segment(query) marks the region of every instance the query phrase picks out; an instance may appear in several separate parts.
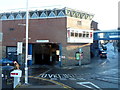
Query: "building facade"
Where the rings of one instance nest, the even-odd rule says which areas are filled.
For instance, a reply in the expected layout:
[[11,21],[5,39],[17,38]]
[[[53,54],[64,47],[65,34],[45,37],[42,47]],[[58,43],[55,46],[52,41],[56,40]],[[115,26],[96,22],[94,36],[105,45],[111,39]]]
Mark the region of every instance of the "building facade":
[[[41,10],[29,11],[29,48],[28,52],[29,56],[29,60],[34,64],[38,64],[43,65],[43,64],[56,65],[56,64],[60,66],[76,65],[78,62],[75,57],[75,53],[81,50],[83,54],[82,64],[86,64],[90,63],[90,44],[93,43],[93,30],[91,30],[91,25],[92,19],[94,15],[84,12],[68,8],[61,8],[63,9],[58,9],[46,10],[48,9]],[[25,53],[24,55],[25,49],[25,22],[26,14],[23,10],[19,12],[5,13],[1,13],[0,16],[1,21],[2,19],[3,33],[3,54],[4,58],[6,56],[13,59],[17,59],[21,54],[21,60],[20,58],[19,63],[24,63],[24,59]],[[17,51],[17,46],[18,42],[21,42],[23,47],[22,48],[22,53],[18,54]]]
[[2,38],[3,34],[2,33],[2,21],[0,19],[0,60],[2,57]]

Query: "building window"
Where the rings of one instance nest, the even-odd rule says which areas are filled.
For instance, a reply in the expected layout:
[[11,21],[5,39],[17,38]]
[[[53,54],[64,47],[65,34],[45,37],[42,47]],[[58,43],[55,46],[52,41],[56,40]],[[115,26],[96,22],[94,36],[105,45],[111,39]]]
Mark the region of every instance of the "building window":
[[86,37],[89,38],[89,32],[86,32]]
[[74,31],[71,32],[71,37],[74,37]]
[[70,30],[68,30],[67,33],[68,37],[72,36],[70,34]]
[[85,31],[83,31],[83,37],[86,37]]
[[82,25],[82,21],[77,21],[77,25]]
[[79,33],[79,37],[82,37],[82,33]]
[[10,31],[16,30],[13,28],[9,28]]
[[94,37],[93,36],[92,32],[90,32],[90,38]]
[[76,31],[75,36],[76,37],[78,37],[78,33]]

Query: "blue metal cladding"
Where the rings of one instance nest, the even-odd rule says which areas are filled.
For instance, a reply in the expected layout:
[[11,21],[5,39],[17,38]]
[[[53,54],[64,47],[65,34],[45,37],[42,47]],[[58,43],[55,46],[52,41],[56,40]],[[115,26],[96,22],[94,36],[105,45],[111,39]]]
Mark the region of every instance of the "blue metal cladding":
[[32,44],[28,44],[28,55],[32,55]]
[[[114,31],[102,31],[94,32],[94,40],[120,40],[120,31],[119,30],[117,31],[112,30]],[[102,33],[104,34],[103,37],[100,37],[99,34]]]
[[31,60],[28,60],[28,65],[32,65],[32,48],[32,44],[28,44],[28,55],[30,55],[31,56]]

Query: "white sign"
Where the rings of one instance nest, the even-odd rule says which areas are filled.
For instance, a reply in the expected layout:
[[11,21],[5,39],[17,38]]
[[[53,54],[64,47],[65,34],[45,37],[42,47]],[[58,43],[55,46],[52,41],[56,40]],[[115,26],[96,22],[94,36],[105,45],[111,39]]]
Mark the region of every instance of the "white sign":
[[23,42],[18,42],[17,45],[17,55],[22,54],[23,44]]
[[10,73],[11,75],[11,77],[21,77],[22,75],[22,71],[20,70],[14,70]]
[[28,55],[28,60],[32,60],[32,55]]
[[36,42],[45,43],[45,42],[49,42],[49,40],[36,40]]

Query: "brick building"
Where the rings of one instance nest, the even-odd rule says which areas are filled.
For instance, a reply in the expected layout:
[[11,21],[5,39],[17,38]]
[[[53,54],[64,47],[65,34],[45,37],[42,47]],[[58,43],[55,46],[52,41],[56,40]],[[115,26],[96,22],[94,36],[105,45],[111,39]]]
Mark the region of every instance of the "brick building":
[[2,21],[0,19],[0,60],[2,57]]
[[[82,64],[86,64],[90,63],[90,44],[93,43],[93,30],[91,30],[91,25],[92,19],[94,15],[89,13],[76,10],[68,8],[63,8],[61,9],[54,9],[50,10],[46,9],[42,10],[29,11],[29,48],[28,53],[30,57],[32,64],[41,64],[41,65],[45,64],[54,65],[56,64],[64,66],[73,65],[77,64],[78,62],[75,58],[75,53],[79,51],[81,49],[84,54],[84,57],[82,61]],[[24,55],[25,49],[25,22],[26,14],[23,10],[18,12],[2,13],[0,15],[0,19],[2,20],[3,40],[3,57],[7,56],[8,58],[17,59],[17,44],[18,42],[22,42],[23,47],[22,48],[23,52],[21,53],[22,57],[19,62],[24,64],[24,59],[25,53]]]

